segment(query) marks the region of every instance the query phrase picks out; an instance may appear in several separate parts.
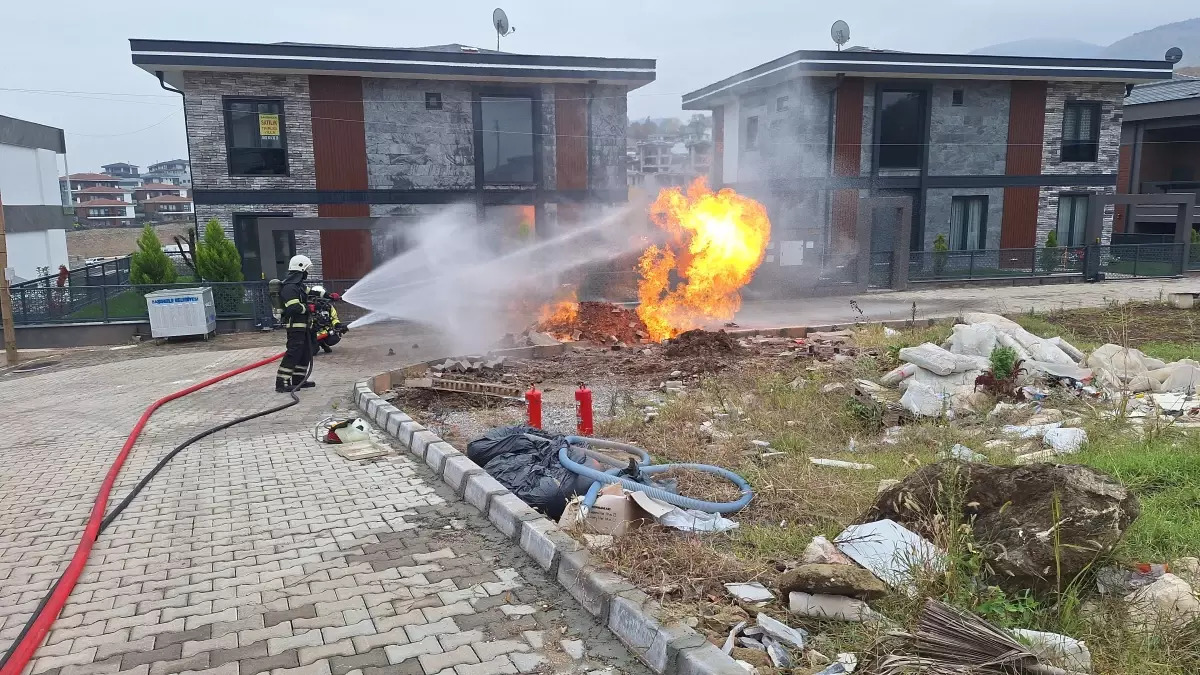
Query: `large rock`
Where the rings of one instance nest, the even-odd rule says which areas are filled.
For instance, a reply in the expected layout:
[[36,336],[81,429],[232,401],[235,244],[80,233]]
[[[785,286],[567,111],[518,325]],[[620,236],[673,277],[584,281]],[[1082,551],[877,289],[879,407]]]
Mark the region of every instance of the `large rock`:
[[1200,601],[1189,584],[1178,576],[1167,573],[1153,583],[1126,596],[1130,625],[1134,630],[1153,631],[1160,630],[1171,626],[1178,627],[1200,619]]
[[1012,467],[948,461],[921,468],[897,485],[879,494],[861,522],[890,519],[930,536],[926,526],[950,499],[960,499],[964,518],[972,524],[978,547],[989,555],[992,573],[989,583],[1014,591],[1029,589],[1039,592],[1056,589],[1056,566],[1062,575],[1061,586],[1065,586],[1101,554],[1111,551],[1141,510],[1137,497],[1120,482],[1093,468],[1079,465],[1034,464]]
[[776,581],[776,585],[782,596],[786,597],[793,592],[848,596],[870,600],[882,597],[888,593],[889,588],[869,571],[855,565],[823,564],[806,564],[780,574]]

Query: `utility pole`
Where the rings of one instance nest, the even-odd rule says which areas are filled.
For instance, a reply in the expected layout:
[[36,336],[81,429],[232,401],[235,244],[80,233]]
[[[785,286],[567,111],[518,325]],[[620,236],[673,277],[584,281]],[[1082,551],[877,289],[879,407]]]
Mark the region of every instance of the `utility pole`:
[[0,197],[0,319],[3,323],[3,334],[8,367],[18,363],[18,355],[11,297],[6,236],[2,197]]

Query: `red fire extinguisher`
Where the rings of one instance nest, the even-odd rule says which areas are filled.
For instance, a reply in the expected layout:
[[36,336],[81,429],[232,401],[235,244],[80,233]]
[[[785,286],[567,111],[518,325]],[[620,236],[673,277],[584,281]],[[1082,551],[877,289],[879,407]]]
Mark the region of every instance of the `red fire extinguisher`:
[[538,429],[542,429],[542,392],[537,390],[535,386],[531,384],[530,388],[525,394],[525,398],[527,405],[527,422],[528,426]]
[[592,391],[588,389],[584,383],[580,383],[579,387],[575,393],[577,425],[577,434],[587,437],[593,435],[593,412]]

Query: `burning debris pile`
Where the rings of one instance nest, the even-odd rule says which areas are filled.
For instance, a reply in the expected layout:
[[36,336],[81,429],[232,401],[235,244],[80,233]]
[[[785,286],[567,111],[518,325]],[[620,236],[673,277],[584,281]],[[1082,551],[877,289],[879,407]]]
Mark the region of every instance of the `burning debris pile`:
[[562,301],[552,306],[548,312],[545,308],[536,326],[537,330],[547,333],[560,340],[576,342],[585,341],[606,345],[635,344],[645,341],[649,336],[645,325],[634,311],[611,303]]

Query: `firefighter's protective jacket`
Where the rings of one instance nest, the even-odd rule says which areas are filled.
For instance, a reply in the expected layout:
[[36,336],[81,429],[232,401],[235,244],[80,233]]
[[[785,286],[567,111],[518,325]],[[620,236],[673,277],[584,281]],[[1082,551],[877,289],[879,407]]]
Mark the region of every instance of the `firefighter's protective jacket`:
[[302,276],[294,272],[283,280],[280,292],[280,298],[283,305],[283,324],[286,329],[301,329],[308,330],[310,317],[308,310],[308,299]]

